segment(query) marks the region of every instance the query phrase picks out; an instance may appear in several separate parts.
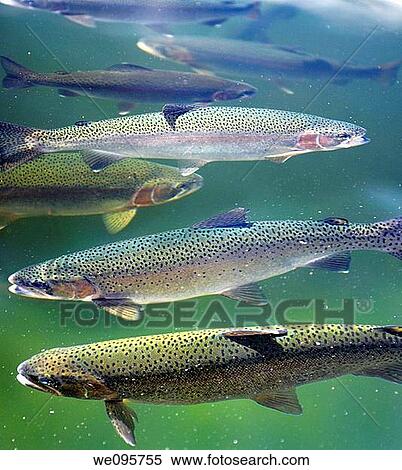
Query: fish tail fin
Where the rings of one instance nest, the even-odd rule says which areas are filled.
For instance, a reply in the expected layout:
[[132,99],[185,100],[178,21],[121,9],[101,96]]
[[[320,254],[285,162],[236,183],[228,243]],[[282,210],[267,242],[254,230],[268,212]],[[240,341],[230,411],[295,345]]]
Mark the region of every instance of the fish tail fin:
[[33,72],[29,69],[8,58],[4,56],[0,56],[0,61],[3,68],[7,75],[3,79],[3,87],[11,89],[12,88],[24,88],[31,87],[33,84],[29,80]]
[[394,84],[397,80],[398,72],[402,64],[402,60],[395,61],[386,63],[379,66],[379,72],[377,78],[379,82],[386,86],[390,86]]
[[381,222],[374,223],[373,226],[375,228],[377,237],[376,238],[376,245],[380,251],[383,251],[388,253],[402,261],[402,217],[399,217],[392,219]]
[[0,171],[2,171],[18,166],[23,163],[32,160],[41,154],[38,143],[33,139],[29,139],[29,138],[34,130],[33,128],[26,127],[5,122],[0,122]]

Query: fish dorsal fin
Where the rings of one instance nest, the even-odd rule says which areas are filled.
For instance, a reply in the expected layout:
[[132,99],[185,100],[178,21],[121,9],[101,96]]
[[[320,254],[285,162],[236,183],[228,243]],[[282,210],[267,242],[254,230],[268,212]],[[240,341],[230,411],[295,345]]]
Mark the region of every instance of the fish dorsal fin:
[[81,152],[82,157],[84,161],[94,172],[98,172],[115,163],[120,160],[122,160],[130,157],[126,155],[121,155],[109,152],[98,150],[86,150]]
[[136,215],[136,209],[131,209],[126,211],[104,214],[103,216],[103,220],[106,227],[109,233],[114,234],[118,233],[128,225]]
[[91,126],[91,121],[83,120],[79,120],[74,123],[74,126],[85,127],[89,126],[90,124]]
[[146,67],[134,64],[128,63],[122,63],[118,64],[115,64],[107,68],[108,71],[116,71],[123,72],[138,71],[142,70],[143,71],[153,71],[153,69]]
[[262,355],[282,351],[282,346],[274,338],[285,336],[287,335],[287,330],[283,328],[276,329],[267,327],[268,328],[240,329],[235,329],[224,331],[221,335],[225,338],[257,352]]
[[255,397],[254,399],[258,404],[289,414],[296,415],[300,415],[303,411],[298,399],[295,388],[290,389],[272,390],[263,393]]
[[135,425],[138,420],[136,413],[126,405],[126,400],[105,400],[106,413],[117,433],[126,443],[134,447],[136,443],[134,432],[135,430]]
[[202,160],[196,160],[184,159],[178,161],[178,167],[181,174],[181,175],[185,176],[189,176],[208,163],[208,161]]
[[63,16],[70,21],[74,23],[78,24],[82,26],[94,28],[96,24],[94,20],[91,16],[87,15],[66,15],[64,14]]
[[351,260],[351,253],[346,251],[346,252],[339,253],[316,260],[309,263],[304,266],[311,268],[319,268],[324,269],[335,272],[340,272],[345,273],[349,272]]
[[341,225],[348,225],[349,223],[349,222],[346,218],[336,217],[329,217],[322,220],[323,223],[327,223],[327,224],[340,226]]
[[134,109],[135,105],[134,103],[125,101],[121,101],[117,103],[118,113],[119,115],[124,116],[128,114]]
[[118,317],[125,320],[130,321],[134,321],[139,320],[142,316],[143,311],[142,306],[137,304],[131,300],[122,298],[124,299],[94,299],[93,302],[96,306],[103,309],[110,314]]
[[181,116],[187,113],[195,110],[201,107],[203,105],[195,104],[191,105],[181,104],[167,104],[162,108],[162,112],[164,117],[172,129],[175,130],[176,124],[177,119]]
[[241,208],[236,208],[225,213],[219,214],[206,220],[196,223],[191,228],[198,229],[222,228],[245,227],[249,227],[253,224],[249,222],[247,216],[248,210]]
[[234,288],[228,291],[222,292],[221,296],[222,295],[230,298],[236,300],[244,302],[253,305],[260,306],[267,305],[268,301],[260,286],[255,283],[251,283],[245,285]]

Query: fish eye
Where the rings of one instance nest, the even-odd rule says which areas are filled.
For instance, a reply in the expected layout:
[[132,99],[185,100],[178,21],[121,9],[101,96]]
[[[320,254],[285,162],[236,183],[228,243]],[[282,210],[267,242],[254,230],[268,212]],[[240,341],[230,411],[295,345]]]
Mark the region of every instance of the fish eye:
[[350,139],[352,137],[349,133],[346,132],[338,134],[338,136],[337,137],[341,139]]

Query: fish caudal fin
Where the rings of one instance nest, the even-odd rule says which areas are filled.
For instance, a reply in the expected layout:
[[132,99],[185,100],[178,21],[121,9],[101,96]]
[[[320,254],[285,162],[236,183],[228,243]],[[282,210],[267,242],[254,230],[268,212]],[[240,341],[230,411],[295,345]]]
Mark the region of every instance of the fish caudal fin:
[[125,404],[125,400],[109,400],[105,402],[106,412],[113,426],[120,437],[128,444],[135,447],[136,442],[134,433],[135,429],[135,424],[138,420],[136,413],[132,410]]
[[28,139],[34,130],[34,129],[5,122],[0,122],[0,171],[2,171],[18,166],[23,163],[32,160],[41,154],[39,147],[33,139]]
[[7,75],[3,79],[3,88],[26,88],[34,85],[29,81],[29,77],[32,73],[32,71],[19,64],[12,60],[6,57],[2,56],[0,58],[1,64],[3,68]]
[[401,60],[397,61],[393,61],[379,66],[379,72],[377,78],[379,82],[387,86],[391,86],[397,81],[398,71],[402,64]]

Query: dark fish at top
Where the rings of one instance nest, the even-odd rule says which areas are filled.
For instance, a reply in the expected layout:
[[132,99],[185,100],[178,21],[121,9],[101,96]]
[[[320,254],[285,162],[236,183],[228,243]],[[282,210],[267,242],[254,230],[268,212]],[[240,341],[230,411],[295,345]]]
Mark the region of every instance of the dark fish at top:
[[243,399],[252,400],[265,407],[294,415],[303,413],[295,390],[299,386],[348,374],[381,378],[398,384],[402,384],[402,326],[345,325],[333,324],[329,325],[300,325],[201,330],[121,339],[72,347],[57,348],[41,352],[19,365],[17,379],[22,385],[58,396],[100,400],[104,401],[107,414],[118,434],[130,445],[135,445],[134,432],[137,416],[126,404],[128,399],[148,403],[181,405]]
[[77,96],[81,95],[118,101],[120,114],[127,114],[135,102],[187,102],[206,103],[244,98],[255,94],[256,89],[249,84],[216,77],[187,72],[156,70],[132,64],[125,63],[114,65],[105,70],[66,72],[43,73],[32,71],[5,57],[1,57],[1,63],[7,75],[3,80],[3,87],[8,88],[26,88],[37,85],[57,88],[61,96]]
[[188,65],[194,69],[232,73],[248,76],[252,74],[256,76],[275,79],[331,79],[334,83],[342,84],[354,79],[370,79],[377,80],[386,84],[392,84],[396,81],[398,71],[402,61],[397,61],[374,66],[365,66],[342,64],[333,60],[324,58],[287,46],[221,38],[188,36],[158,35],[154,34],[140,39],[137,44],[140,49],[154,56],[171,60]]
[[242,0],[105,0],[0,0],[0,3],[11,6],[21,8],[44,10],[62,15],[71,21],[85,26],[94,27],[97,21],[108,22],[133,22],[148,25],[163,25],[171,23],[183,23],[196,22],[214,26],[222,23],[234,16],[245,15],[251,17],[257,16],[259,12],[259,2]]

